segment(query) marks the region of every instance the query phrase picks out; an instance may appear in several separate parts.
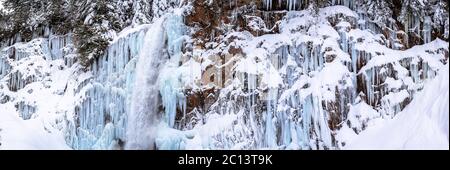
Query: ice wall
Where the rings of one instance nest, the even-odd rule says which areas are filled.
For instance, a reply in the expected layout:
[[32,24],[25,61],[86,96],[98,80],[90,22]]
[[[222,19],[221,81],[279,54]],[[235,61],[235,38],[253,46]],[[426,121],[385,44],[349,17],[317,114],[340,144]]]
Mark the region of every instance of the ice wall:
[[[155,20],[153,24],[137,29],[113,42],[108,48],[108,53],[95,61],[91,67],[93,76],[80,82],[80,89],[76,91],[81,99],[75,109],[74,120],[69,123],[67,140],[75,149],[155,149],[156,126],[161,121],[166,122],[169,127],[173,127],[178,107],[182,109],[185,105],[181,79],[182,72],[178,70],[181,56],[182,45],[184,40],[183,16],[175,11]],[[160,106],[164,107],[164,115],[160,116]]]
[[180,83],[181,75],[177,69],[180,65],[180,61],[182,53],[182,48],[184,37],[185,32],[185,28],[184,24],[183,17],[180,13],[175,13],[173,14],[169,14],[165,23],[165,29],[167,36],[167,42],[168,54],[170,58],[169,60],[162,69],[159,79],[159,90],[162,97],[162,103],[165,109],[165,115],[164,120],[168,123],[169,127],[173,127],[175,123],[175,118],[177,111],[178,104],[183,107],[184,103],[184,96],[181,81]]
[[66,134],[66,142],[75,149],[118,149],[123,148],[126,138],[127,113],[129,112],[134,84],[135,71],[136,65],[136,59],[143,45],[146,29],[140,29],[129,33],[117,39],[109,46],[105,55],[94,61],[90,69],[93,75],[79,80],[78,89],[75,89],[75,93],[79,98],[75,105],[73,118],[68,119]]
[[[280,24],[280,33],[254,36],[242,32],[232,33],[224,37],[234,37],[230,39],[224,39],[216,50],[227,51],[227,48],[242,48],[244,57],[235,56],[238,62],[233,66],[232,79],[220,92],[220,97],[205,114],[237,115],[237,125],[213,137],[213,141],[205,142],[208,149],[247,148],[293,149],[338,149],[339,145],[334,132],[347,124],[352,106],[365,104],[377,113],[367,119],[392,117],[406,106],[412,98],[412,94],[420,90],[423,82],[433,77],[446,60],[448,55],[444,46],[449,43],[438,40],[402,52],[396,38],[386,38],[379,26],[372,22],[366,22],[363,14],[358,14],[343,6],[321,8],[318,17],[311,14],[307,11],[289,11]],[[335,2],[349,6],[355,5],[347,1]],[[361,118],[363,124],[370,120]],[[215,52],[211,49],[206,54]],[[273,1],[266,1],[267,5]],[[364,128],[358,128],[357,132]]]

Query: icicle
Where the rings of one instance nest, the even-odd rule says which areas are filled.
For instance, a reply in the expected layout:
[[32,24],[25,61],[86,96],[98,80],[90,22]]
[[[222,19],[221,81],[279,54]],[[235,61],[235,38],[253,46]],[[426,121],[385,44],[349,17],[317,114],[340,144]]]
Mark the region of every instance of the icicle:
[[173,14],[168,17],[168,18],[165,25],[167,34],[168,42],[169,56],[174,57],[173,62],[177,64],[180,60],[181,53],[183,42],[184,35],[185,29],[184,31],[183,16],[180,14]]
[[313,107],[312,96],[308,96],[304,102],[303,100],[302,107],[302,128],[301,126],[302,131],[300,132],[302,132],[301,136],[302,146],[310,148],[310,133],[311,127],[310,127],[312,122],[311,121],[312,115],[310,115],[314,112]]
[[162,102],[165,109],[165,119],[169,127],[174,127],[177,108],[177,104],[180,98],[184,98],[181,85],[180,78],[181,73],[177,71],[182,53],[182,49],[184,34],[184,29],[183,18],[181,14],[173,14],[168,17],[165,26],[168,41],[168,45],[170,60],[160,74],[159,83],[160,93],[162,97]]
[[419,75],[419,70],[418,63],[419,65],[418,61],[419,59],[415,57],[414,57],[411,62],[410,64],[412,65],[410,67],[411,77],[414,83],[419,83],[420,80]]
[[[79,88],[75,89],[75,93],[80,93],[81,89],[85,89],[86,93],[86,97],[76,105],[74,112],[77,120],[71,121],[68,126],[66,140],[69,145],[76,149],[117,149],[122,146],[119,141],[126,141],[125,132],[127,120],[127,114],[131,113],[129,109],[134,80],[135,59],[133,59],[139,52],[145,34],[145,30],[141,30],[133,33],[112,43],[108,48],[106,54],[94,62],[91,67],[93,77],[80,82]],[[65,42],[71,42],[70,36],[67,36]],[[64,59],[71,60],[64,55]]]
[[319,133],[318,138],[321,139],[324,145],[324,146],[331,147],[331,135],[329,127],[327,121],[328,120],[326,111],[322,109],[322,104],[321,97],[320,95],[313,98],[313,102],[315,107],[315,114],[313,117],[313,119],[317,122],[313,123],[316,125],[315,130],[319,129]]
[[[256,97],[255,91],[257,87],[257,75],[245,73],[241,73],[244,74],[247,76],[247,87],[248,91],[247,93],[248,95],[246,104],[247,103],[248,104],[250,121],[250,126],[252,130],[255,134],[254,136],[256,140],[257,141],[258,141],[260,136],[259,129],[257,122],[255,110],[255,106],[256,102],[255,95]],[[263,145],[260,145],[264,142],[262,140],[261,142],[257,142],[258,146],[259,147],[263,147]]]
[[20,114],[20,115],[23,120],[27,120],[31,119],[32,115],[35,113],[36,109],[36,107],[29,105],[23,101],[20,102],[16,104],[17,109]]
[[356,50],[356,43],[354,42],[352,42],[350,46],[351,50],[351,54],[352,66],[352,70],[355,75],[358,73],[357,64],[358,60],[357,56],[358,58],[358,52]]
[[292,0],[287,0],[287,5],[286,3],[287,6],[287,8],[290,12],[292,9]]
[[266,6],[266,10],[269,10],[267,11],[271,10],[272,6],[272,0],[265,0],[264,2],[266,3],[264,5]]
[[[274,118],[273,116],[275,115],[277,109],[276,107],[277,105],[278,91],[279,90],[270,88],[268,94],[267,100],[266,123],[266,136],[265,134],[266,142],[267,142],[266,145],[270,148],[275,148],[277,145],[277,138],[275,133]],[[283,128],[283,132],[287,130]],[[281,120],[284,121],[284,120],[285,119]]]
[[[7,62],[8,61],[4,58],[0,57],[0,79],[1,79],[7,75],[10,71],[11,67]],[[0,56],[3,55],[2,53]]]
[[432,28],[431,23],[432,25],[431,17],[427,16],[426,16],[424,20],[423,33],[423,39],[424,43],[428,43],[431,42],[431,30]]

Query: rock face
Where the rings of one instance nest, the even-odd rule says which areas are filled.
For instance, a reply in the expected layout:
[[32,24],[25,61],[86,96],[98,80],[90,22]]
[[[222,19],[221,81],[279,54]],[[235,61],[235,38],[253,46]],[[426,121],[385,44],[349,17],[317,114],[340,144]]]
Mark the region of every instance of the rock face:
[[[346,140],[337,138],[337,134],[343,127],[353,129],[354,133],[360,133],[375,118],[391,118],[406,107],[428,79],[433,79],[449,60],[448,42],[427,34],[420,41],[396,26],[378,26],[352,1],[332,1],[326,4],[321,1],[218,0],[162,0],[153,2],[154,21],[150,24],[131,27],[119,34],[110,44],[103,56],[95,59],[87,72],[82,72],[74,56],[71,35],[40,39],[3,49],[0,58],[0,104],[13,104],[24,119],[31,119],[45,113],[63,114],[54,126],[63,131],[68,145],[75,149],[258,149],[341,149]],[[24,93],[30,96],[45,88],[54,101],[51,106],[58,109],[48,111],[42,102],[20,96]],[[70,75],[63,79],[59,75]],[[66,102],[54,102],[62,99]]]
[[[281,5],[276,1],[269,7],[265,3],[257,1],[215,1],[207,5],[202,1],[195,1],[193,8],[185,23],[193,28],[194,45],[199,51],[203,51],[200,56],[192,55],[199,62],[209,64],[202,72],[201,86],[211,85],[216,89],[221,89],[218,95],[216,91],[209,92],[211,96],[219,96],[213,107],[190,100],[194,107],[190,106],[187,112],[200,110],[204,113],[232,114],[244,110],[244,114],[239,117],[249,131],[243,132],[236,129],[232,132],[245,136],[240,140],[234,136],[226,136],[216,140],[232,145],[239,143],[245,148],[275,147],[313,149],[324,149],[339,148],[339,144],[334,135],[343,126],[356,127],[356,123],[365,125],[368,121],[350,122],[348,116],[352,105],[356,105],[362,102],[368,104],[384,116],[392,117],[403,109],[411,100],[415,91],[420,90],[423,81],[432,77],[439,69],[429,69],[428,62],[424,62],[422,57],[438,54],[430,63],[437,62],[439,68],[448,61],[448,49],[445,42],[435,40],[433,50],[424,50],[429,47],[417,47],[413,49],[406,49],[407,43],[416,44],[421,42],[405,41],[401,33],[393,37],[390,30],[372,25],[361,23],[361,16],[347,8],[342,6],[322,8],[316,11],[287,12],[284,7],[288,4],[283,1]],[[199,93],[186,93],[187,97],[197,99]],[[300,3],[291,8],[304,9],[304,5]],[[374,34],[365,30],[375,28],[379,34]],[[200,94],[205,97],[205,91],[201,90]],[[420,55],[410,55],[419,51]],[[354,128],[357,133],[362,129]]]

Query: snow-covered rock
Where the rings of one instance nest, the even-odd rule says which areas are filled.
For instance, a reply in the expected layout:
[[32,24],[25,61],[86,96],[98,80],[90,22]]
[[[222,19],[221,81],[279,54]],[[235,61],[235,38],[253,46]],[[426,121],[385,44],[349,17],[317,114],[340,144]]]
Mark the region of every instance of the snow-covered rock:
[[[340,149],[348,149],[383,146],[398,148],[400,143],[411,137],[412,141],[406,141],[407,148],[430,144],[423,147],[440,148],[448,143],[448,104],[448,84],[439,84],[448,78],[448,42],[437,38],[432,40],[429,16],[425,21],[422,45],[413,44],[402,38],[415,30],[403,32],[390,24],[379,26],[384,16],[376,19],[357,8],[359,4],[352,1],[331,1],[332,6],[312,5],[300,0],[270,1],[156,0],[150,5],[137,0],[133,5],[135,16],[130,26],[117,33],[109,31],[111,38],[103,56],[95,57],[87,70],[80,67],[72,33],[62,36],[50,34],[26,43],[19,43],[3,48],[0,57],[0,149],[18,148],[45,149],[118,149]],[[391,130],[393,144],[373,139]],[[402,131],[422,128],[424,140],[419,140],[420,136]],[[141,12],[151,7],[152,20]],[[419,104],[432,98],[440,99],[432,103]],[[441,89],[442,94],[431,91],[432,87]],[[29,144],[36,138],[44,143]],[[19,137],[13,133],[23,133],[27,137]],[[407,126],[405,122],[418,122]],[[34,128],[39,133],[31,134]],[[395,133],[403,133],[395,138]],[[11,143],[18,140],[17,146]]]

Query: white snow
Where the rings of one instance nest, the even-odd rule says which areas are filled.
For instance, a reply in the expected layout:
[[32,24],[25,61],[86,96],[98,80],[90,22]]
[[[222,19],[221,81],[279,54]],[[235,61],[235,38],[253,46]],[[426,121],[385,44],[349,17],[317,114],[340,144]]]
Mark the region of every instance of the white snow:
[[114,37],[110,43],[111,44],[115,43],[116,42],[120,39],[122,38],[126,38],[129,35],[133,33],[148,29],[153,25],[151,24],[141,24],[143,25],[132,26],[134,25],[125,28]]
[[257,67],[258,66],[255,61],[251,58],[246,58],[244,59],[243,59],[238,63],[236,67],[236,71],[240,72],[245,73],[256,75],[258,74]]
[[233,123],[236,119],[238,115],[232,114],[226,115],[212,114],[208,116],[205,124],[200,124],[195,127],[193,129],[195,136],[197,136],[201,139],[201,143],[197,143],[199,142],[194,140],[192,141],[188,141],[187,144],[188,148],[185,149],[194,149],[199,148],[198,144],[201,144],[202,148],[212,148],[211,137],[218,134],[228,128],[232,127]]
[[414,100],[401,112],[391,120],[383,120],[370,127],[352,140],[343,149],[440,149],[449,150],[449,91],[449,65],[447,64],[439,73],[437,77],[426,85],[424,90],[416,95]]
[[308,34],[313,36],[317,36],[317,35],[324,38],[324,39],[329,37],[334,39],[337,40],[341,37],[339,35],[338,33],[334,28],[327,24],[318,24],[310,27],[308,31]]
[[330,16],[338,14],[341,14],[345,16],[356,18],[359,16],[353,11],[347,7],[345,6],[337,5],[335,6],[331,6],[323,8],[320,11],[320,15],[323,16]]
[[[373,119],[379,118],[381,115],[369,105],[363,101],[359,101],[361,102],[352,106],[351,107],[348,116],[347,115],[350,125],[350,127],[359,132],[359,131],[364,130],[364,127],[369,126],[373,123]],[[344,128],[339,131],[341,131],[346,128],[348,127],[346,125]]]
[[[54,128],[49,120],[54,120],[56,115],[50,114],[44,114],[45,107],[41,107],[42,109],[41,113],[36,113],[38,116],[29,120],[23,120],[19,115],[12,103],[0,105],[0,149],[14,149],[34,149],[32,150],[40,149],[52,149],[60,150],[70,149],[66,144],[62,132],[58,129]],[[54,102],[50,97],[45,100],[39,100],[51,104]],[[50,108],[55,110],[57,108]]]
[[28,120],[23,120],[15,110],[15,108],[11,105],[0,105],[0,149],[11,150],[37,150],[41,149],[48,150],[55,150],[70,149],[66,144],[62,134],[59,130],[51,128],[45,127],[44,123],[46,118],[40,118]]
[[0,11],[2,11],[4,7],[3,6],[4,0],[0,0]]
[[[432,55],[428,52],[436,52],[440,49],[448,49],[449,43],[442,40],[437,39],[429,43],[422,45],[418,45],[404,51],[393,50],[386,47],[380,44],[376,43],[375,39],[367,38],[371,36],[365,36],[371,34],[362,33],[356,36],[357,30],[351,35],[356,37],[361,36],[366,38],[364,43],[361,44],[357,43],[357,48],[365,51],[366,52],[371,53],[374,57],[361,69],[360,74],[367,70],[374,67],[383,65],[389,63],[395,63],[405,58],[410,58],[419,57],[429,64],[432,70],[437,70],[444,65],[439,61],[443,59],[443,55]],[[382,54],[377,56],[377,53]]]
[[268,71],[265,72],[262,77],[262,82],[268,86],[266,87],[273,88],[279,88],[282,84],[283,80],[280,76],[278,71],[271,65],[269,65]]
[[156,139],[155,138],[157,148],[163,150],[175,150],[184,149],[188,150],[209,149],[215,149],[213,137],[221,133],[226,129],[231,128],[237,116],[235,114],[223,115],[214,114],[210,114],[206,119],[204,124],[202,123],[196,125],[192,130],[182,131],[171,128],[166,124],[164,123],[159,124]]
[[400,80],[395,80],[394,78],[388,77],[387,77],[385,81],[385,83],[388,87],[390,89],[400,89],[402,85],[403,82]]
[[[49,39],[39,38],[26,43],[17,43],[12,47],[17,51],[15,60],[7,60],[11,66],[11,72],[0,79],[0,97],[2,94],[9,96],[10,100],[4,104],[0,104],[0,142],[1,144],[0,149],[70,149],[66,144],[63,133],[65,116],[70,110],[74,103],[73,90],[68,90],[74,88],[74,70],[78,69],[78,64],[71,67],[65,66],[62,56],[51,56],[56,54],[48,50]],[[24,85],[16,91],[18,92],[10,91],[6,84],[10,76],[14,72],[18,72],[22,75],[15,83]],[[33,107],[32,111],[23,110],[20,114],[15,106],[22,103]],[[21,80],[28,77],[34,77],[32,82],[28,82]],[[4,54],[11,48],[4,48],[0,57],[5,57]],[[25,116],[23,112],[28,112]],[[83,76],[83,73],[78,76]]]

